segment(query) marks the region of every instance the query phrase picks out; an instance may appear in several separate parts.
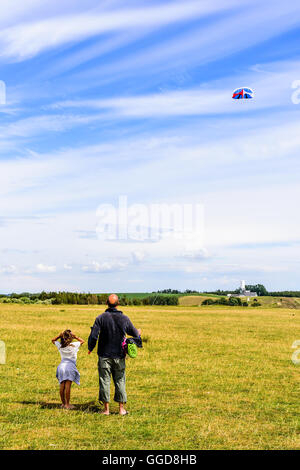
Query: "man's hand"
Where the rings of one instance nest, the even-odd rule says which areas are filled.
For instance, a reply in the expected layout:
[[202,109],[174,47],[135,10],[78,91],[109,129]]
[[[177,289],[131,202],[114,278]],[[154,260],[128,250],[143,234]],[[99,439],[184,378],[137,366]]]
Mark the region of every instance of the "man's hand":
[[140,337],[141,335],[141,329],[137,329],[137,330],[139,334]]

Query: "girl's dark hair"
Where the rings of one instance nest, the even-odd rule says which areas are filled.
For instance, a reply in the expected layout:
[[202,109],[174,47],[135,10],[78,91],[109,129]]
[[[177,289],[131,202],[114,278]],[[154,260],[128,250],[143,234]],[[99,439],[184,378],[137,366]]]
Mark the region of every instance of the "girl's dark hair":
[[73,334],[72,336],[71,330],[67,329],[62,334],[61,339],[60,337],[61,343],[61,348],[67,347],[71,343],[73,339]]

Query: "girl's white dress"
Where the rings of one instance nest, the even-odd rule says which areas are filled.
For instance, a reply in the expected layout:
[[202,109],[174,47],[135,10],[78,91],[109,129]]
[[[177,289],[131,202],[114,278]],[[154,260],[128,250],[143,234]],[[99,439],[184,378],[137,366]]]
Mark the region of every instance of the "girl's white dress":
[[80,375],[77,369],[76,363],[77,359],[77,355],[79,348],[81,344],[80,342],[74,342],[64,348],[61,347],[61,343],[59,341],[55,341],[55,344],[59,351],[61,356],[61,363],[57,366],[56,376],[59,382],[60,383],[66,380],[69,380],[76,383],[78,385],[80,385]]

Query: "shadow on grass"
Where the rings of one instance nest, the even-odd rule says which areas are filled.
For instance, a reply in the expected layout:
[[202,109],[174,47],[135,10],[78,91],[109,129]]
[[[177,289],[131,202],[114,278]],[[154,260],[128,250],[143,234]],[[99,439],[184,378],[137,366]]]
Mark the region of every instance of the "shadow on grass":
[[[74,408],[74,409],[68,411],[81,411],[89,413],[99,413],[99,411],[103,408],[99,405],[95,404],[95,402],[86,402],[88,403],[78,404],[73,404]],[[39,405],[41,409],[61,409],[61,404],[59,403],[51,403],[39,401],[22,401],[18,403],[20,403],[24,405]]]

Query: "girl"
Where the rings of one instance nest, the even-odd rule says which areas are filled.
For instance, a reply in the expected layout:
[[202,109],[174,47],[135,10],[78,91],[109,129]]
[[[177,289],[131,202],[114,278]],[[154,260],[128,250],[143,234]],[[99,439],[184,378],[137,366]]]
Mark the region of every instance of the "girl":
[[[79,348],[85,341],[76,336],[68,329],[63,332],[52,340],[52,343],[55,344],[59,351],[61,356],[61,362],[57,368],[56,376],[60,384],[60,395],[62,403],[61,408],[68,409],[73,409],[74,405],[70,405],[70,396],[72,381],[79,385],[80,385],[80,375],[76,366],[77,355]],[[72,342],[74,338],[77,342]],[[57,340],[60,339],[60,342]]]

